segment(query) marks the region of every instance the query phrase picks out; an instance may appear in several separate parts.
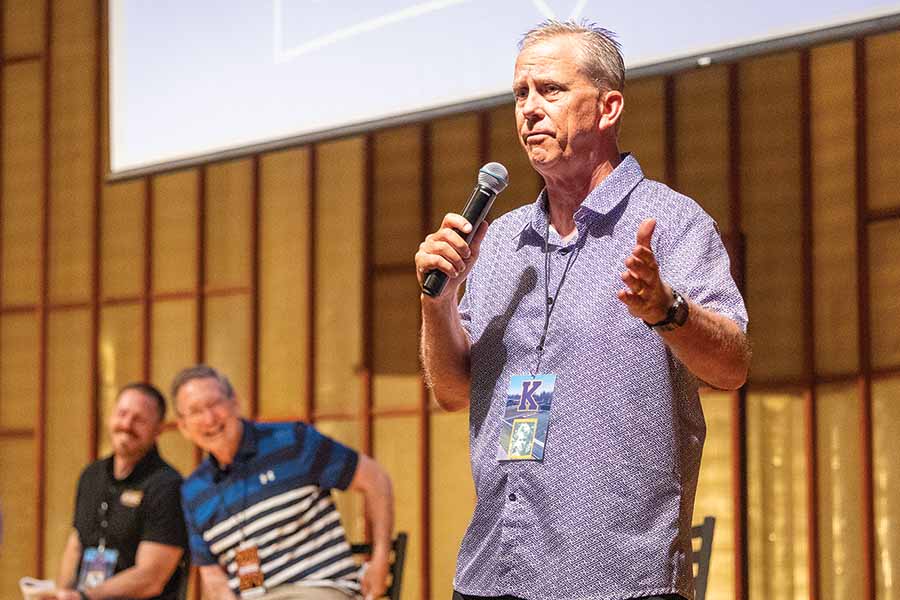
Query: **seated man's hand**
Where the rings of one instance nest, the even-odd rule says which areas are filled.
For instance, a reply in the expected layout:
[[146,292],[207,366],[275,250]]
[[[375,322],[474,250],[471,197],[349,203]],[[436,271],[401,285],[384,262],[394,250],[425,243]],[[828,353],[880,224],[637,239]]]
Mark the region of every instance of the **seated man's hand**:
[[49,598],[53,598],[56,600],[81,600],[81,596],[76,590],[66,589],[61,589],[63,590],[58,590],[54,596],[50,596]]
[[363,571],[361,583],[362,593],[364,600],[374,600],[383,596],[387,588],[387,578],[389,570],[389,564],[387,559],[375,559],[374,557],[364,566],[366,567]]

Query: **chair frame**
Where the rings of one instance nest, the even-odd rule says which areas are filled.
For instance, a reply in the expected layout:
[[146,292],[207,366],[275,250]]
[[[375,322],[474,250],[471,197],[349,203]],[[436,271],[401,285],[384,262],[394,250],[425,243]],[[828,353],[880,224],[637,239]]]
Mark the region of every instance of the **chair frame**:
[[[391,583],[387,589],[384,596],[392,600],[400,600],[401,593],[406,550],[408,538],[408,534],[404,532],[399,532],[392,542],[393,557],[390,564]],[[372,545],[368,543],[351,544],[351,550],[354,555],[370,555],[372,551]]]
[[702,524],[694,525],[691,530],[691,535],[692,539],[701,539],[699,550],[693,553],[693,563],[698,565],[698,570],[697,575],[694,579],[695,596],[694,600],[705,600],[707,586],[710,566],[712,545],[716,518],[711,516],[705,516]]

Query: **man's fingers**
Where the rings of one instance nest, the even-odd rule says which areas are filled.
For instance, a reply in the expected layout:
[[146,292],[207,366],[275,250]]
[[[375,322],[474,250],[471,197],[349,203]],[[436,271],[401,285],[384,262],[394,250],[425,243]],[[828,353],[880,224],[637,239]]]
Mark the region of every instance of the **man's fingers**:
[[651,248],[651,240],[656,224],[656,219],[647,219],[642,221],[637,232],[637,241],[638,245],[644,246],[647,248]]
[[441,228],[457,229],[467,235],[472,229],[471,223],[461,215],[454,213],[447,213],[444,217],[441,224]]

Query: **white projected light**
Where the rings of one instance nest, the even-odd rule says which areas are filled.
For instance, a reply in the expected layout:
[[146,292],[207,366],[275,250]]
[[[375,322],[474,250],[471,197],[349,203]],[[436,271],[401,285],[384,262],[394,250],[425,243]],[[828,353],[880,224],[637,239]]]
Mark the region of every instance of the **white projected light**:
[[523,33],[544,19],[604,19],[598,24],[618,33],[629,70],[689,56],[702,65],[705,56],[729,48],[842,24],[888,17],[900,13],[900,2],[866,2],[841,0],[801,3],[766,0],[752,2],[693,0],[620,4],[611,12],[602,0],[331,0],[110,0],[110,161],[112,176],[126,176],[164,165],[181,165],[279,145],[401,120],[405,115],[431,115],[511,98],[510,88],[517,43]]

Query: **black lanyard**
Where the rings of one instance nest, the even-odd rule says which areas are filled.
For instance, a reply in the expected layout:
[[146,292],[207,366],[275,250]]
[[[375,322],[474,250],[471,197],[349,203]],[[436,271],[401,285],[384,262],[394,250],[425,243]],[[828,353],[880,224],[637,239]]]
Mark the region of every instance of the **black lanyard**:
[[542,334],[538,345],[536,349],[538,353],[537,364],[532,375],[534,376],[540,373],[540,367],[543,354],[551,317],[556,307],[558,297],[562,287],[571,268],[581,251],[580,245],[570,254],[560,281],[552,298],[549,294],[550,266],[549,238],[550,222],[549,210],[548,208],[547,221],[544,242],[544,284],[545,291],[544,296],[545,318]]

